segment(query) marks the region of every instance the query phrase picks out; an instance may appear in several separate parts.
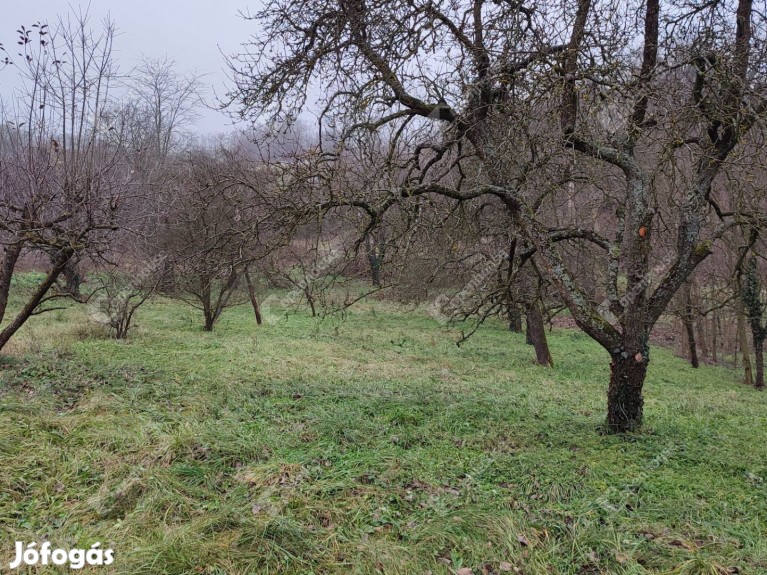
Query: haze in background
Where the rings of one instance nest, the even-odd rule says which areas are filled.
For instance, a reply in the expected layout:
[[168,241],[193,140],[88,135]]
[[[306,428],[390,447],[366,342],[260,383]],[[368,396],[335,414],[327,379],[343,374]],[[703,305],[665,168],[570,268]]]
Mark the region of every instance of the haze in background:
[[[228,116],[211,108],[218,106],[216,95],[223,99],[227,89],[227,76],[224,56],[237,52],[241,44],[257,31],[257,23],[242,18],[238,12],[256,11],[259,7],[258,0],[97,0],[90,3],[67,3],[55,0],[31,0],[33,1],[7,3],[3,8],[0,26],[0,41],[11,54],[15,54],[17,37],[16,30],[22,24],[28,27],[37,22],[54,23],[59,15],[64,16],[72,12],[88,12],[95,27],[107,14],[115,22],[118,32],[115,42],[115,59],[123,73],[127,73],[144,58],[169,58],[175,60],[175,69],[182,74],[199,74],[206,91],[204,98],[210,108],[201,107],[199,119],[194,127],[201,135],[210,135],[233,130],[233,121]],[[8,97],[16,76],[12,69],[0,70],[0,96]]]

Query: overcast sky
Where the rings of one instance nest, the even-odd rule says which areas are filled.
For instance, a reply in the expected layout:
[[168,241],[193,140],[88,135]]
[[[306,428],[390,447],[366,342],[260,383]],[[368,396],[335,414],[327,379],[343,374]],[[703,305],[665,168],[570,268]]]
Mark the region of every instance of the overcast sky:
[[[0,24],[0,42],[10,47],[15,45],[17,28],[22,24],[28,26],[39,21],[55,22],[57,14],[66,14],[72,6],[78,13],[81,6],[84,10],[90,5],[89,11],[95,22],[108,15],[115,21],[119,33],[115,41],[115,56],[122,72],[129,70],[145,56],[154,58],[166,56],[175,60],[177,70],[182,73],[204,73],[203,82],[208,92],[207,99],[215,103],[213,93],[223,94],[226,89],[227,79],[223,54],[234,54],[256,29],[255,22],[245,20],[238,15],[238,11],[257,10],[260,0],[93,0],[89,2],[64,2],[60,0],[28,0],[24,1],[4,2]],[[214,110],[202,110],[202,116],[196,127],[201,133],[212,134],[232,129],[230,119]],[[0,92],[5,92],[10,80],[6,75],[10,70],[5,70],[0,76]]]

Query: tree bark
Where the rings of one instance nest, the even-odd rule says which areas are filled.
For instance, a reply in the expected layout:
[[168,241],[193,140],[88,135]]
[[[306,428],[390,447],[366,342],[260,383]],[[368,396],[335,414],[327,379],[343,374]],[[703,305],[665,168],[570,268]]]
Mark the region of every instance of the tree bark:
[[7,307],[13,273],[17,262],[20,256],[23,244],[20,242],[9,245],[5,248],[5,252],[0,271],[0,323],[3,320]]
[[249,296],[254,312],[257,324],[258,325],[262,325],[262,317],[259,304],[254,286],[251,279],[248,268],[246,268],[244,273]]
[[746,320],[745,315],[741,309],[739,309],[737,319],[737,327],[738,345],[740,349],[742,357],[742,362],[744,370],[744,384],[751,386],[753,385],[753,373],[750,358],[749,348],[746,331]]
[[515,301],[513,288],[514,264],[516,252],[517,241],[515,237],[510,244],[507,260],[508,260],[505,281],[507,286],[505,295],[509,324],[509,330],[516,333],[522,333],[522,314],[518,303]]
[[622,433],[636,430],[641,427],[643,415],[643,402],[642,389],[646,375],[648,360],[643,356],[638,362],[636,357],[622,352],[612,354],[611,375],[608,393],[608,412],[607,423],[609,431],[615,433]]
[[80,297],[80,286],[82,282],[82,277],[77,268],[76,262],[72,261],[66,265],[62,273],[66,282],[65,287],[66,292],[75,297]]
[[310,307],[311,313],[311,317],[316,317],[316,311],[315,300],[313,295],[310,289],[305,289],[304,291],[307,302]]
[[514,305],[509,305],[508,309],[509,323],[509,330],[516,333],[522,333],[522,318],[519,309]]
[[[756,378],[753,385],[760,390],[764,387],[764,377],[763,354],[764,341],[767,336],[767,328],[763,325],[764,305],[762,299],[762,286],[755,256],[751,256],[739,278],[739,288],[743,314],[747,320],[750,328],[756,364]],[[739,263],[745,261],[741,259]]]
[[69,258],[65,256],[61,256],[59,262],[55,264],[22,309],[16,316],[0,333],[0,349],[1,351],[11,338],[31,316],[62,272]]
[[529,312],[525,314],[525,327],[526,345],[533,345],[534,343],[532,333],[533,328],[531,328],[531,317]]
[[209,308],[203,310],[204,314],[204,331],[208,332],[212,332],[214,327],[215,319],[213,312]]
[[765,387],[764,376],[764,361],[763,356],[764,340],[760,338],[754,341],[755,360],[756,366],[756,375],[754,383],[755,388],[762,389]]
[[229,301],[240,280],[240,276],[233,270],[224,286],[220,289],[214,314],[214,323],[218,320],[224,308],[228,306]]
[[692,281],[687,281],[683,286],[684,308],[682,314],[682,320],[686,331],[689,357],[692,368],[699,368],[699,359],[697,349],[697,344],[695,330],[695,324],[694,320],[695,312],[692,293],[693,289]]
[[374,287],[381,287],[380,270],[380,261],[377,256],[368,254],[368,258],[370,266],[371,282]]
[[553,360],[551,356],[546,337],[544,321],[539,302],[534,302],[528,307],[527,314],[528,333],[536,354],[536,364],[544,366],[549,366],[553,367]]
[[382,242],[377,242],[375,238],[369,233],[366,237],[366,244],[367,258],[369,263],[371,278],[371,282],[374,287],[381,287],[381,269],[384,250],[384,246]]
[[686,315],[683,321],[686,332],[687,338],[689,357],[690,363],[693,368],[699,368],[699,359],[697,351],[697,347],[695,333],[694,324]]
[[212,280],[203,276],[200,279],[201,289],[200,293],[201,295],[200,299],[202,306],[204,318],[204,331],[212,331],[215,320],[212,301],[211,284]]

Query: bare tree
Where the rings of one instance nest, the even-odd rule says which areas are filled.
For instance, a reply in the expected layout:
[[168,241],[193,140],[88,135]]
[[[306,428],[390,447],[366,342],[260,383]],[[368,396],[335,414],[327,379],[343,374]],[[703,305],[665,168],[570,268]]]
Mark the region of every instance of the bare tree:
[[244,302],[238,290],[246,271],[277,245],[282,223],[275,213],[279,211],[271,202],[269,175],[257,166],[247,167],[238,152],[219,147],[214,149],[199,149],[183,153],[173,165],[174,175],[168,181],[167,204],[164,208],[157,237],[156,248],[165,258],[172,274],[171,295],[201,310],[204,317],[204,330],[211,331],[224,309]]
[[[609,285],[610,310],[620,319],[617,330],[580,298],[568,274],[562,272],[561,261],[545,243],[540,243],[549,272],[582,328],[611,352],[612,374],[609,392],[608,425],[618,431],[636,428],[642,421],[642,389],[649,360],[649,332],[694,269],[712,252],[714,242],[738,223],[738,214],[720,206],[733,206],[727,185],[717,186],[717,179],[731,153],[762,118],[765,109],[763,63],[753,48],[767,33],[762,13],[754,12],[751,1],[725,2],[676,11],[673,5],[662,7],[658,0],[649,0],[644,7],[640,34],[643,47],[639,68],[629,68],[626,79],[615,78],[606,98],[620,115],[608,139],[597,139],[583,120],[596,108],[581,95],[597,89],[594,75],[581,52],[595,53],[600,47],[588,48],[585,41],[590,19],[599,19],[602,8],[584,0],[579,1],[563,66],[564,87],[561,118],[565,144],[621,173],[625,185],[619,229],[609,258],[613,276]],[[653,233],[662,229],[658,221],[660,183],[665,175],[683,190],[679,197],[673,196],[676,240],[669,264],[651,291]],[[626,298],[618,295],[616,274],[622,265],[626,272]],[[686,104],[677,115],[665,111],[669,96]],[[665,29],[661,26],[662,18],[671,20]]]
[[164,264],[164,256],[128,262],[124,257],[119,265],[110,263],[100,266],[94,280],[98,286],[94,289],[91,318],[109,327],[114,339],[126,339],[133,324],[137,310],[156,295],[168,269]]
[[745,251],[739,262],[738,276],[738,283],[740,287],[740,297],[751,334],[756,366],[755,377],[753,383],[757,389],[765,388],[764,375],[764,342],[767,337],[767,327],[764,320],[765,305],[762,291],[762,284],[755,254],[749,255]]
[[[541,272],[554,287],[580,328],[604,347],[612,360],[606,425],[611,432],[624,432],[640,427],[643,414],[642,392],[649,360],[649,333],[682,283],[712,251],[714,242],[749,216],[733,209],[729,187],[716,178],[728,167],[728,158],[765,115],[765,56],[754,48],[767,37],[763,11],[754,10],[750,0],[726,1],[692,6],[649,0],[645,3],[579,0],[576,4],[545,3],[423,2],[416,0],[339,1],[272,0],[255,16],[264,32],[230,62],[236,85],[231,95],[243,114],[267,114],[287,120],[306,104],[307,87],[315,80],[323,86],[321,130],[333,132],[333,147],[362,129],[408,135],[430,122],[439,127],[423,133],[409,162],[411,176],[401,182],[398,193],[387,193],[366,204],[374,221],[394,205],[435,194],[459,203],[481,201],[507,213],[522,241],[516,247],[533,250]],[[592,246],[606,271],[602,276],[607,304],[603,309],[594,299],[592,278],[575,274],[566,254],[570,242]],[[609,190],[601,197],[614,214],[600,230],[577,216],[562,222],[561,199],[570,196],[574,207],[597,190]],[[322,207],[353,203],[344,198],[331,198]],[[673,224],[657,217],[666,208]],[[437,66],[429,54],[446,55]],[[633,56],[635,46],[641,46],[639,62]],[[473,178],[464,168],[477,164]]]
[[155,159],[161,163],[165,161],[179,142],[184,133],[198,118],[198,109],[201,104],[202,88],[199,75],[182,75],[175,70],[175,63],[166,57],[161,59],[145,58],[132,73],[130,80],[130,103],[126,112],[133,116],[132,143],[136,149],[148,150]]
[[28,256],[46,267],[44,278],[25,299],[21,308],[0,333],[0,349],[31,316],[52,309],[45,304],[56,298],[72,296],[71,291],[59,292],[52,290],[58,278],[83,257],[93,257],[103,252],[117,227],[116,217],[122,199],[130,193],[131,175],[123,163],[122,125],[110,122],[106,112],[111,104],[111,90],[116,74],[112,56],[114,27],[110,20],[92,28],[87,14],[60,19],[53,26],[43,23],[19,28],[19,53],[8,58],[13,63],[3,73],[17,72],[22,87],[4,108],[0,152],[2,187],[0,191],[0,239],[4,248],[0,278],[0,321],[5,316],[13,276],[21,259]]

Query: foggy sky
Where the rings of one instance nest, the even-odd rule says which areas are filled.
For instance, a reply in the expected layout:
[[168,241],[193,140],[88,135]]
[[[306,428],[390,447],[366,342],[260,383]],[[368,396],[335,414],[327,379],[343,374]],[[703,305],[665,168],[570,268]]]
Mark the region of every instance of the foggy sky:
[[[256,32],[256,23],[238,16],[238,11],[258,10],[260,0],[92,0],[90,4],[57,0],[30,0],[4,3],[0,25],[0,40],[11,53],[16,44],[16,29],[22,24],[28,27],[35,22],[55,22],[58,15],[66,15],[72,7],[77,13],[88,10],[95,27],[108,14],[118,27],[113,55],[123,73],[137,65],[143,57],[157,58],[168,57],[176,61],[175,69],[182,74],[197,73],[204,74],[202,82],[206,90],[205,99],[216,105],[215,93],[223,97],[227,88],[224,56],[239,51],[240,45]],[[232,120],[215,110],[201,109],[201,117],[194,128],[202,134],[212,134],[232,130]],[[11,68],[0,71],[0,93],[6,96],[14,74]]]

